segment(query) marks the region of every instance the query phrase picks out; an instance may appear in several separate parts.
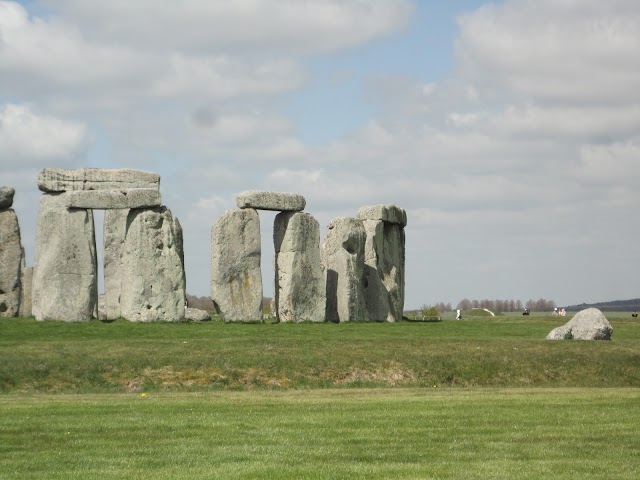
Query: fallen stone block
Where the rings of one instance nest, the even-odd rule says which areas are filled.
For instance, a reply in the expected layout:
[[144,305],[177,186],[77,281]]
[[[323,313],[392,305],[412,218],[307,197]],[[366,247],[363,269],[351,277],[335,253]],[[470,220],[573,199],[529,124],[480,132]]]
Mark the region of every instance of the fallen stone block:
[[588,308],[579,312],[568,322],[564,325],[556,328],[547,335],[546,339],[555,340],[610,340],[613,332],[613,328],[603,313],[598,308]]
[[194,308],[189,307],[185,309],[185,320],[197,322],[211,320],[210,313],[205,310]]
[[306,200],[302,195],[290,193],[286,193],[263,191],[247,191],[239,193],[236,199],[236,204],[240,209],[251,208],[260,210],[283,211],[303,211],[306,205]]
[[125,169],[107,169],[93,168],[71,169],[45,168],[38,173],[38,188],[44,192],[56,192],[84,190],[103,190],[152,189],[159,190],[160,176],[156,174],[139,170]]

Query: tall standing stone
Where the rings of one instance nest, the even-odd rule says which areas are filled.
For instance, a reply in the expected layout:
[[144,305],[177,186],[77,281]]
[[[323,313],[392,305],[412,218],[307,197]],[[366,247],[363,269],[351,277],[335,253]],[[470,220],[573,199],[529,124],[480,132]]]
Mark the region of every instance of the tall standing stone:
[[276,315],[279,322],[289,322],[310,321],[321,322],[325,320],[326,296],[326,282],[323,270],[320,249],[320,230],[318,222],[309,213],[282,212],[275,217],[274,226],[275,266],[275,295]]
[[405,278],[405,238],[404,227],[407,223],[406,212],[402,209],[393,205],[374,205],[360,208],[356,217],[362,220],[367,236],[365,249],[364,288],[365,298],[369,319],[379,321],[398,321],[402,319],[404,306]]
[[261,255],[261,243],[259,218],[256,210],[251,208],[240,210],[227,210],[212,227],[212,255],[211,262],[212,282],[211,286],[212,296],[218,314],[227,322],[262,321],[262,295],[263,291],[260,265]]
[[121,316],[129,320],[141,322],[164,321],[184,321],[184,303],[186,297],[182,245],[182,231],[167,207],[159,207],[150,209],[131,209],[127,215],[126,234],[122,250],[120,273],[122,280],[120,298]]
[[364,321],[368,320],[362,281],[364,266],[364,253],[366,234],[362,221],[354,218],[338,217],[329,223],[322,251],[323,261],[326,273],[326,319],[333,322]]
[[21,244],[20,230],[17,216],[12,207],[14,190],[8,187],[0,187],[0,317],[15,317],[19,315],[22,295],[22,272],[24,268],[24,251]]
[[34,273],[33,271],[32,310],[36,320],[61,320],[71,322],[90,320],[97,311],[97,262],[93,215],[91,210],[67,208],[65,194],[45,194],[41,198],[37,222]]
[[105,318],[111,320],[121,317],[121,309],[120,305],[123,276],[121,270],[123,250],[127,227],[128,209],[121,210],[105,210],[103,231],[104,245],[104,295]]
[[33,271],[33,267],[28,267],[24,269],[22,277],[22,297],[20,309],[20,317],[28,317],[32,316],[32,287]]

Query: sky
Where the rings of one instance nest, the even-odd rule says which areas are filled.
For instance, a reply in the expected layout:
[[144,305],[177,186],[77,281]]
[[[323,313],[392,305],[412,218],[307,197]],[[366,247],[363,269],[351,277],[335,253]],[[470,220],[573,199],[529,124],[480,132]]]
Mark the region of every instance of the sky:
[[[133,168],[160,174],[162,201],[183,224],[187,291],[198,296],[210,295],[210,237],[212,225],[243,190],[266,190],[304,194],[308,211],[321,223],[321,242],[331,218],[355,215],[359,206],[392,203],[407,210],[405,309],[441,302],[456,304],[462,299],[549,299],[563,305],[640,297],[640,229],[640,3],[636,0],[455,0],[237,0],[162,2],[147,0],[114,0],[107,2],[64,0],[0,1],[0,184],[15,188],[14,208],[18,215],[28,264],[32,265],[38,204],[37,174],[41,168]],[[273,212],[260,212],[264,295],[273,294]],[[95,212],[100,247],[102,212]]]

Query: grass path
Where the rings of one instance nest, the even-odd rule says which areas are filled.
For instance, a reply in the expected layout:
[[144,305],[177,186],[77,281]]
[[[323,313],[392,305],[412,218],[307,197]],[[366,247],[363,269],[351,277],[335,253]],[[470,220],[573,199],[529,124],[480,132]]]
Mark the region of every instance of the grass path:
[[0,395],[0,478],[41,479],[191,479],[198,478],[253,479],[372,479],[383,478],[406,479],[636,479],[640,477],[640,389],[368,389],[336,390],[327,389],[280,392],[258,391],[248,392],[69,395]]

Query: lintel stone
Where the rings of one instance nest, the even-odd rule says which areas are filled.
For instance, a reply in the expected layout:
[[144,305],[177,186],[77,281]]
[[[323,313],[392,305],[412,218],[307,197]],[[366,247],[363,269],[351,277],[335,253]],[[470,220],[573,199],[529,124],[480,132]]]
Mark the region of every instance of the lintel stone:
[[151,188],[135,188],[133,189],[107,190],[77,190],[66,192],[67,207],[72,208],[101,209],[120,209],[143,208],[151,208],[161,206],[161,196],[159,190]]
[[110,169],[92,168],[70,169],[44,168],[38,174],[38,188],[44,192],[58,192],[74,190],[110,190],[143,189],[150,188],[159,190],[160,176],[156,174],[140,170],[126,169]]
[[365,206],[358,209],[357,214],[357,218],[363,220],[380,220],[389,223],[399,224],[404,228],[407,224],[407,218],[406,211],[403,209],[394,205],[389,205],[379,204],[377,205]]
[[236,200],[237,206],[242,209],[249,208],[260,210],[283,211],[300,211],[304,210],[306,203],[305,197],[299,194],[264,191],[244,191],[237,195]]

